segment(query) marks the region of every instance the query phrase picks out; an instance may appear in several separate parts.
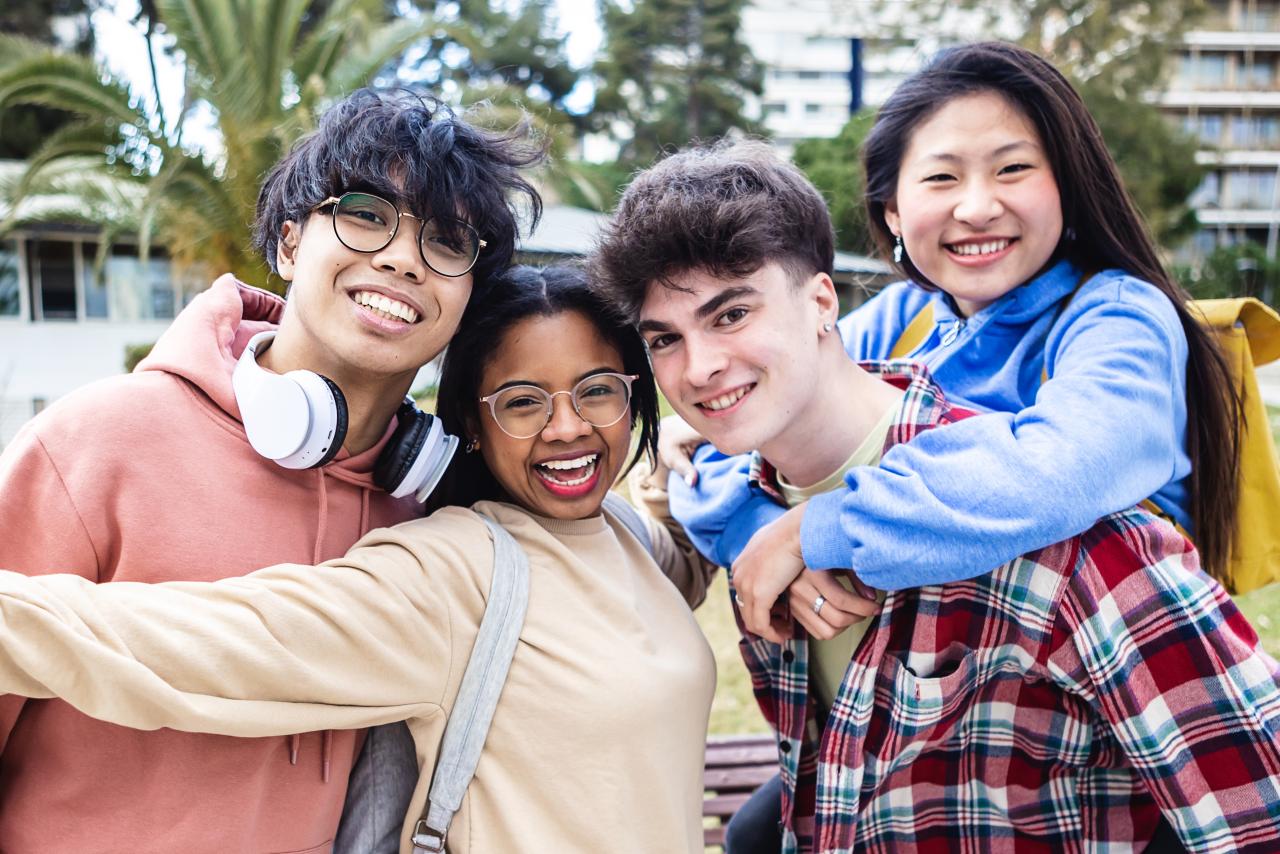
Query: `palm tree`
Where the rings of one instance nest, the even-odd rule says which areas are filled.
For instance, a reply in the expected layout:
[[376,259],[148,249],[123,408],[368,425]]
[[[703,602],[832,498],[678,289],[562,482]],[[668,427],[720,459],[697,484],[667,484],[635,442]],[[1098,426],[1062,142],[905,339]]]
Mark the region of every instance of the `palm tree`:
[[[442,27],[424,15],[390,21],[381,0],[333,0],[309,18],[313,0],[156,0],[147,18],[154,104],[133,94],[125,83],[90,60],[23,39],[0,37],[0,113],[19,104],[57,107],[74,113],[77,119],[51,135],[17,176],[0,173],[1,231],[41,221],[82,221],[100,228],[100,259],[120,234],[137,234],[144,255],[153,241],[163,243],[177,263],[201,263],[215,271],[231,270],[252,284],[280,286],[251,248],[250,231],[260,179],[295,139],[312,128],[319,112],[330,102],[371,81],[378,72],[420,38],[441,34]],[[151,36],[158,28],[168,35],[185,63],[183,102],[178,115],[167,115],[161,104]],[[184,138],[187,120],[196,110],[212,117],[217,142],[201,151]]]

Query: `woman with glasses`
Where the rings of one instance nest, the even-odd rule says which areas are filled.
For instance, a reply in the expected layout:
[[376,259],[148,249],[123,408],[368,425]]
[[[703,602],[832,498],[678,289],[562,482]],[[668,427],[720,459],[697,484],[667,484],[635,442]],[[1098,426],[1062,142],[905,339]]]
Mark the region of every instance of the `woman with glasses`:
[[[624,467],[655,448],[658,394],[639,333],[604,307],[578,270],[515,268],[470,306],[445,358],[437,409],[447,429],[467,443],[436,494],[445,506],[426,518],[370,533],[344,557],[315,567],[283,564],[215,583],[93,585],[76,576],[0,575],[0,691],[39,696],[58,695],[90,715],[128,726],[268,736],[407,721],[420,772],[399,839],[407,852],[485,606],[494,567],[494,545],[485,518],[505,527],[529,558],[529,608],[474,779],[448,834],[450,852],[702,852],[703,745],[715,678],[712,655],[688,608],[702,601],[711,569],[663,526],[648,518],[649,547],[601,504]],[[335,226],[343,240],[354,240],[344,217],[390,225],[392,208],[347,204],[335,203]],[[422,233],[454,241],[460,233],[421,224]],[[638,426],[640,448],[631,453],[632,429]]]

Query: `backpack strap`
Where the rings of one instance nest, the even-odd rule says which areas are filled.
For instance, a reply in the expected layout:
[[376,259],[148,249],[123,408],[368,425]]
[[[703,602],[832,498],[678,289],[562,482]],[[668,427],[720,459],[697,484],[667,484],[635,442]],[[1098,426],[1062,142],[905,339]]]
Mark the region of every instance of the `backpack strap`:
[[893,359],[905,358],[926,340],[934,325],[934,314],[932,302],[928,301],[912,319],[892,346],[888,358]]
[[644,546],[649,553],[653,556],[654,550],[651,534],[640,513],[620,495],[610,490],[606,495],[602,506],[621,522]]
[[487,734],[523,627],[529,597],[529,571],[527,555],[504,528],[487,518],[481,517],[492,533],[494,545],[494,570],[485,610],[454,706],[447,722],[436,767],[429,792],[427,814],[418,822],[412,837],[412,854],[443,852],[449,827],[474,776]]

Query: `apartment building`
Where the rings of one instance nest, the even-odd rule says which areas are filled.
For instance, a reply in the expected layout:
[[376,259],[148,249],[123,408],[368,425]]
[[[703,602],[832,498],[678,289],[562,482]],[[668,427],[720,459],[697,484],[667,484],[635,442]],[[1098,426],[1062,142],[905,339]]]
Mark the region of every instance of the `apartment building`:
[[1202,227],[1184,254],[1193,261],[1211,252],[1215,247],[1250,240],[1265,246],[1272,257],[1276,256],[1280,234],[1280,95],[1280,0],[1212,0],[1210,13],[1183,39],[1168,87],[1158,100],[1161,107],[1204,145],[1196,159],[1212,169],[1192,200]]
[[921,47],[913,40],[888,36],[896,6],[867,0],[756,0],[742,12],[741,36],[765,67],[764,92],[758,101],[748,105],[772,133],[774,143],[788,154],[799,140],[810,137],[830,138],[838,134],[853,112],[865,105],[875,106],[883,102],[903,78],[919,66]]
[[91,233],[67,226],[12,232],[0,241],[0,448],[11,438],[20,425],[55,399],[84,383],[123,371],[127,345],[152,343],[190,298],[208,284],[203,279],[175,269],[159,248],[144,263],[136,246],[122,243],[112,247],[102,266],[101,276],[94,271],[99,246]]

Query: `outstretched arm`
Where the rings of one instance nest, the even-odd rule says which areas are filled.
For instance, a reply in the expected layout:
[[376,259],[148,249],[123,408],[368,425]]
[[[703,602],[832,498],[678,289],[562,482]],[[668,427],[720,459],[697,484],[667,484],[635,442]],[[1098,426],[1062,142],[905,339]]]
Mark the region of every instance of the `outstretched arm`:
[[169,728],[249,737],[369,726],[422,714],[443,701],[453,656],[468,628],[450,615],[450,600],[469,597],[484,601],[468,562],[484,555],[492,567],[491,544],[482,523],[466,510],[372,532],[345,557],[317,567],[282,565],[218,582],[125,583],[94,584],[76,576],[29,577],[0,572],[0,690],[36,697],[59,696],[90,716],[141,729]]

